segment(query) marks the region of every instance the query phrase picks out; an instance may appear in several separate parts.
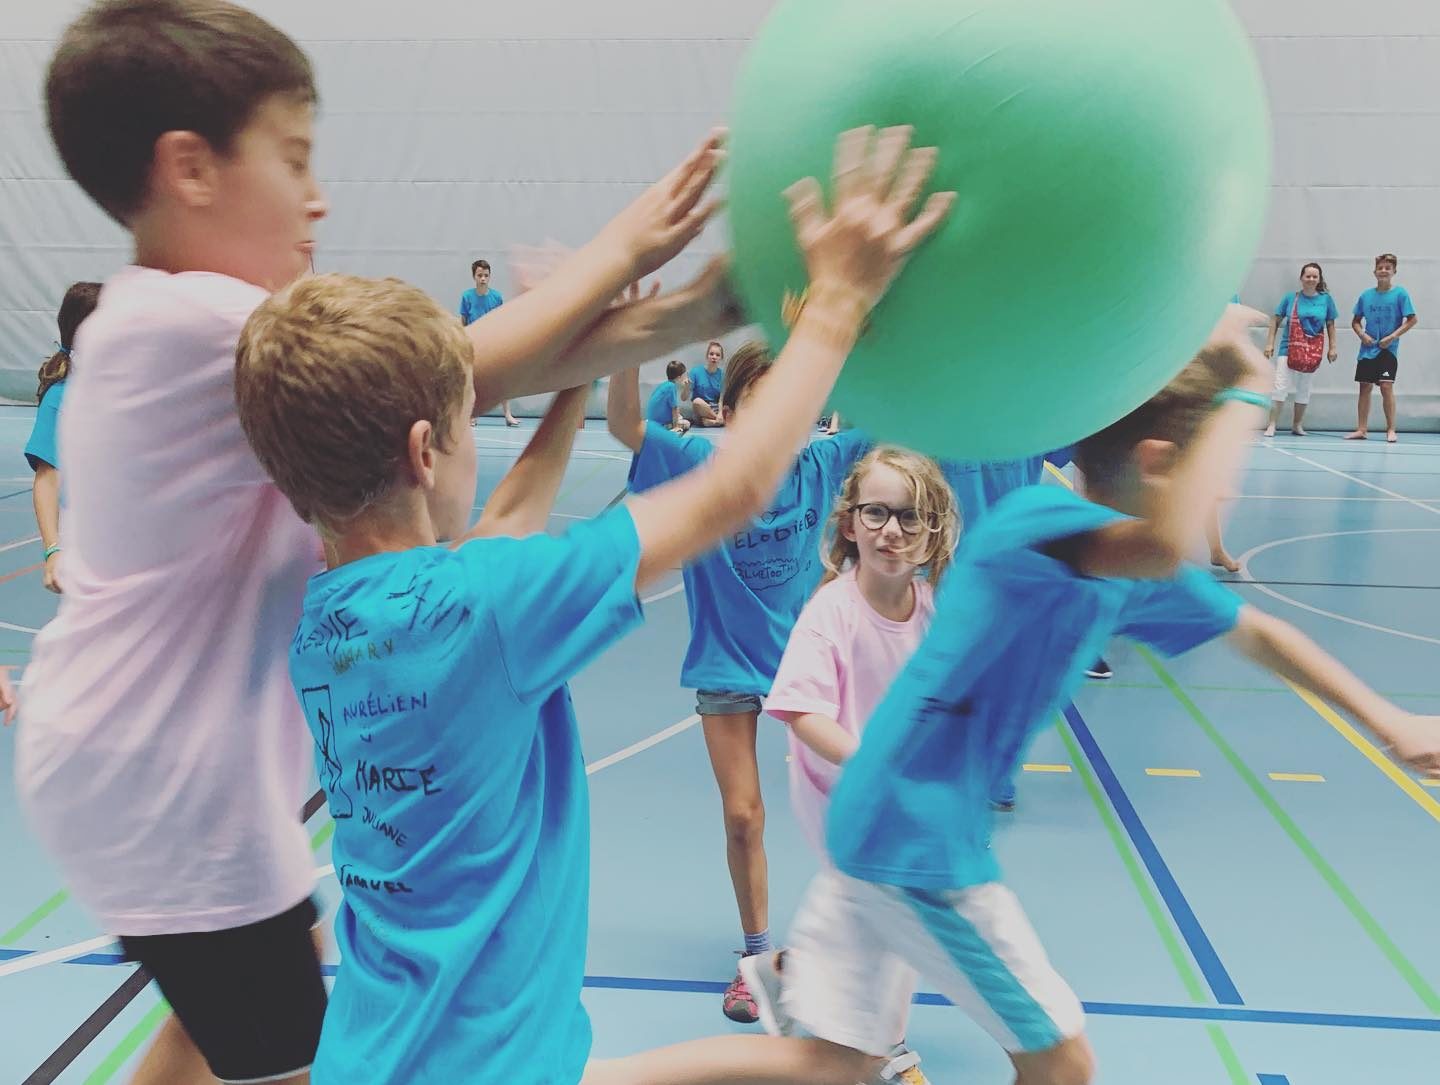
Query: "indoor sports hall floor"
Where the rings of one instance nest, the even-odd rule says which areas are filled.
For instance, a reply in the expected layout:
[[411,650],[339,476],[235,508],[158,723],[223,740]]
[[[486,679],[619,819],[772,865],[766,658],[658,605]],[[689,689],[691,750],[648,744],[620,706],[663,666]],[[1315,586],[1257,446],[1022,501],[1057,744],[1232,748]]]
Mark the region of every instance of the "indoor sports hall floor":
[[[1085,1002],[1106,1085],[1431,1085],[1440,1079],[1440,791],[1423,788],[1330,712],[1214,645],[1172,663],[1117,643],[1114,681],[1087,687],[1060,727],[1043,735],[1030,753],[1015,815],[1004,817],[996,838],[1006,871],[1058,966]],[[651,592],[647,624],[574,683],[592,784],[594,875],[587,999],[601,1056],[729,1029],[718,1002],[740,941],[723,855],[718,804],[689,694],[676,684],[687,628],[678,576]],[[1245,598],[1296,623],[1403,706],[1440,713],[1440,438],[1407,436],[1395,447],[1316,434],[1258,445],[1227,530],[1231,551],[1247,560]],[[135,991],[131,968],[67,895],[16,811],[11,781],[13,741],[0,736],[0,827],[6,840],[0,890],[0,1081],[121,1082],[163,1013],[152,990]],[[20,454],[34,412],[0,409],[0,560],[0,655],[18,665],[56,604],[41,587],[27,471]],[[935,1085],[994,1085],[1011,1080],[1005,1059],[956,1011],[922,994],[909,1035]],[[781,727],[762,727],[775,929],[781,933],[814,866],[789,816]],[[601,512],[622,489],[628,460],[595,421],[580,439],[557,511],[556,526]],[[482,423],[480,497],[489,491],[529,432]],[[322,808],[310,818],[317,866],[327,870],[330,824]],[[338,889],[326,875],[319,893],[332,904]]]

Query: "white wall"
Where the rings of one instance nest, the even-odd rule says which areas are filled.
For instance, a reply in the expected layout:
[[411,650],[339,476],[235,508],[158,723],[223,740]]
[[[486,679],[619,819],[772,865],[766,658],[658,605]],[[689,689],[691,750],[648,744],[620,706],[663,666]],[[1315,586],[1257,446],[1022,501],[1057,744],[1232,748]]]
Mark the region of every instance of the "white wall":
[[[410,278],[449,305],[468,284],[468,261],[482,254],[496,264],[498,288],[511,289],[503,254],[510,245],[546,240],[578,244],[726,114],[735,67],[771,0],[618,0],[602,5],[533,0],[526,5],[481,5],[472,0],[419,0],[396,6],[331,0],[258,0],[250,5],[304,43],[318,69],[322,99],[318,164],[334,210],[321,229],[317,268]],[[1255,40],[1271,90],[1275,119],[1276,173],[1269,229],[1243,296],[1253,305],[1272,308],[1307,259],[1321,260],[1344,313],[1368,282],[1371,257],[1387,248],[1401,254],[1400,276],[1421,309],[1422,326],[1404,340],[1401,387],[1407,421],[1431,426],[1440,416],[1440,326],[1431,303],[1440,296],[1440,206],[1437,202],[1440,68],[1440,6],[1425,0],[1233,0]],[[0,394],[24,397],[33,391],[33,372],[54,335],[53,310],[70,280],[107,275],[126,259],[125,238],[65,178],[44,131],[38,93],[52,41],[80,3],[0,0],[0,292]],[[1342,361],[1321,377],[1313,417],[1317,424],[1349,422],[1354,350],[1347,330]],[[685,279],[724,239],[714,228],[680,262],[668,281]]]

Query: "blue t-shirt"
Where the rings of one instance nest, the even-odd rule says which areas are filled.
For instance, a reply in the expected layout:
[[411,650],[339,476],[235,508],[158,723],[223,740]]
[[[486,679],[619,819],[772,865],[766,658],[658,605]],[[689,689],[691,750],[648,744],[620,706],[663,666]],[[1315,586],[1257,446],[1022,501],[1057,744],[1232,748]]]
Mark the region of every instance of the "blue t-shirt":
[[40,401],[30,436],[24,450],[25,457],[32,471],[37,471],[42,462],[58,469],[57,425],[59,413],[68,381],[62,380],[50,386]]
[[1187,567],[1174,580],[1152,581],[1088,578],[1041,552],[1043,544],[1096,529],[1122,516],[1057,486],[1026,487],[1003,500],[964,543],[940,590],[930,632],[877,709],[833,793],[827,825],[829,853],[839,870],[872,882],[926,889],[952,889],[998,880],[1001,872],[989,846],[991,819],[989,796],[994,781],[1012,774],[1031,734],[1051,724],[1113,633],[1135,638],[1166,654],[1178,654],[1231,630],[1237,621],[1242,600],[1200,570]]
[[622,506],[557,537],[502,538],[374,555],[312,578],[290,654],[291,675],[317,746],[317,765],[335,823],[332,860],[344,895],[334,923],[341,959],[312,1075],[316,1083],[441,1081],[486,1080],[572,1085],[582,1079],[592,1034],[581,1000],[588,917],[589,849],[588,797],[580,740],[566,682],[642,619],[633,584],[641,550],[632,518]]
[[[1364,318],[1365,331],[1377,342],[1367,347],[1362,342],[1358,357],[1364,359],[1376,357],[1381,351],[1379,340],[1397,330],[1407,318],[1416,314],[1411,298],[1405,288],[1393,285],[1390,290],[1383,293],[1374,288],[1368,289],[1358,298],[1352,316]],[[1400,340],[1396,339],[1387,349],[1398,358]]]
[[666,380],[652,391],[646,410],[646,418],[663,426],[669,426],[674,420],[673,412],[678,403],[678,387],[674,381]]
[[1042,483],[1044,476],[1044,466],[1047,461],[1062,468],[1073,460],[1073,448],[1068,447],[1045,455],[1016,460],[978,462],[949,460],[939,462],[942,472],[956,497],[960,512],[962,532],[970,530],[978,524],[986,511],[1008,494],[1023,487]]
[[[794,623],[818,584],[823,571],[820,553],[821,534],[846,474],[869,448],[868,438],[853,430],[809,443],[782,482],[768,512],[683,570],[691,632],[680,680],[688,688],[768,695]],[[682,437],[649,423],[643,445],[632,466],[630,489],[639,493],[692,470],[713,454],[713,444],[704,438]]]
[[[1322,333],[1327,323],[1338,320],[1338,309],[1332,296],[1327,293],[1318,293],[1312,297],[1299,292],[1298,313],[1302,328],[1307,336],[1313,337]],[[1297,292],[1290,292],[1276,307],[1274,315],[1281,318],[1277,355],[1288,355],[1291,311],[1297,296]]]
[[462,294],[459,307],[459,315],[464,325],[468,325],[503,304],[503,297],[498,291],[491,289],[482,297],[475,289],[471,288]]
[[713,374],[702,366],[689,371],[692,381],[692,398],[702,399],[713,407],[718,407],[722,391],[724,371],[723,367],[717,367]]

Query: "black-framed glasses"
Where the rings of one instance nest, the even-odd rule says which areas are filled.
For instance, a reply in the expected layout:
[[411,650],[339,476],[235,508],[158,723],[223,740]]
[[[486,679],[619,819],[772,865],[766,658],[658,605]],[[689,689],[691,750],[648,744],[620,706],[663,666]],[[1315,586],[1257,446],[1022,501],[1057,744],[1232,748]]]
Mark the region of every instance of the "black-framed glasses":
[[884,529],[893,517],[903,534],[918,535],[926,526],[919,512],[914,507],[900,508],[893,508],[882,503],[872,502],[857,506],[855,510],[864,526],[870,530],[879,531]]

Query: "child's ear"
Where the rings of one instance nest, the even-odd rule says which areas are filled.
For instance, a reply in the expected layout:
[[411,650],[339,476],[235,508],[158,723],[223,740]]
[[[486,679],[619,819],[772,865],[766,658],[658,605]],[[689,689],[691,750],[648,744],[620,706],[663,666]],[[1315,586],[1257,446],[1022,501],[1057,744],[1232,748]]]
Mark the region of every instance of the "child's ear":
[[1132,454],[1132,459],[1142,484],[1152,484],[1156,482],[1163,482],[1174,468],[1178,460],[1178,448],[1173,442],[1157,439],[1145,439],[1137,444]]
[[848,541],[853,543],[857,542],[856,534],[854,530],[853,516],[848,511],[839,517],[838,524],[838,529],[841,536]]
[[150,176],[152,190],[166,193],[187,208],[209,207],[216,198],[219,180],[216,155],[208,140],[194,132],[186,131],[169,131],[155,141]]
[[432,423],[427,420],[417,420],[412,426],[408,436],[406,469],[409,483],[427,490],[432,489],[434,485],[436,451],[434,445],[434,431]]

